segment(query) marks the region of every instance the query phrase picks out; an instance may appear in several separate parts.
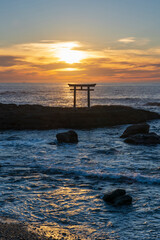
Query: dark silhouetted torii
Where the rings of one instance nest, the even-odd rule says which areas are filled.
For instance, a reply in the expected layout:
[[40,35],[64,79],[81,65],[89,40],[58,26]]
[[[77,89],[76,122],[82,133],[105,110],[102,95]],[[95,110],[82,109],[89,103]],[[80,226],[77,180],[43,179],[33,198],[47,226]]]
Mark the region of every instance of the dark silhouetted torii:
[[97,85],[95,84],[68,84],[71,88],[70,90],[74,91],[74,108],[76,108],[76,91],[87,91],[88,93],[88,108],[90,108],[90,91],[94,91],[94,90],[93,88]]

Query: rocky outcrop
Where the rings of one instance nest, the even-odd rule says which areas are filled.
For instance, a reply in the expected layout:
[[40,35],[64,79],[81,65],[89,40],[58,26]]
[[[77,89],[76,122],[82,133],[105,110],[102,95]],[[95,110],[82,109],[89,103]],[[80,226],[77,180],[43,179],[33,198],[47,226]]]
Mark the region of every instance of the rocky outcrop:
[[128,127],[127,128],[121,136],[121,138],[125,138],[130,136],[133,135],[138,134],[140,133],[145,134],[149,133],[149,128],[150,128],[149,124],[145,123],[141,123],[143,124],[135,124]]
[[160,144],[160,136],[155,133],[149,133],[147,134],[137,134],[129,137],[125,139],[125,142],[130,144],[141,145],[141,144],[144,145],[149,145]]
[[160,106],[160,102],[147,102],[149,103],[145,104],[147,106]]
[[74,131],[67,131],[69,132],[58,133],[56,136],[58,142],[61,143],[78,143],[78,136],[76,132]]
[[123,189],[117,189],[109,193],[104,194],[103,199],[106,202],[110,204],[118,206],[123,205],[128,205],[132,203],[132,197],[128,195],[126,195],[126,191]]
[[160,115],[157,113],[125,106],[94,106],[89,109],[87,108],[79,108],[75,109],[73,108],[51,107],[46,107],[38,105],[25,105],[5,104],[0,104],[0,130],[7,130],[11,129],[18,130],[28,130],[26,129],[35,130],[42,130],[63,128],[74,129],[89,129],[110,126],[125,124],[134,124],[144,122],[148,120],[155,119],[160,119]]
[[[40,234],[38,227],[32,226],[29,229],[26,223],[19,222],[13,219],[1,218],[0,225],[0,239],[3,240],[24,240],[47,240],[52,239],[54,238],[47,237],[45,232],[43,233],[42,231]],[[68,239],[71,239],[69,236]]]

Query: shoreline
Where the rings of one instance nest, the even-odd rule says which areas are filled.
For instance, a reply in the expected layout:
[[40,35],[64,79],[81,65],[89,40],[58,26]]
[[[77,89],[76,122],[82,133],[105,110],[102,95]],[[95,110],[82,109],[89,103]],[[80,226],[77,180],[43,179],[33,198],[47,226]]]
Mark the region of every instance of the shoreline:
[[70,233],[69,230],[61,228],[61,227],[53,225],[51,226],[38,226],[37,228],[36,224],[30,224],[25,222],[21,222],[17,220],[13,219],[9,219],[4,217],[0,217],[0,239],[7,240],[15,240],[19,239],[28,240],[43,240],[68,239],[73,240],[80,239],[78,240],[83,239],[83,237],[77,236]]
[[38,105],[24,105],[8,104],[4,104],[0,103],[0,130],[45,130],[66,128],[67,129],[89,129],[100,128],[119,125],[128,124],[132,124],[144,122],[155,119],[160,119],[160,114],[153,112],[141,109],[137,109],[132,107],[121,105],[100,105],[94,106],[90,108],[77,108],[49,107]]
[[[14,220],[15,219],[11,219],[3,218],[1,216],[0,221],[0,239],[7,240],[14,240],[18,239],[29,240],[50,240],[42,233],[40,234],[35,231],[34,231],[31,229],[29,229],[28,224]],[[51,240],[54,238],[50,238]]]

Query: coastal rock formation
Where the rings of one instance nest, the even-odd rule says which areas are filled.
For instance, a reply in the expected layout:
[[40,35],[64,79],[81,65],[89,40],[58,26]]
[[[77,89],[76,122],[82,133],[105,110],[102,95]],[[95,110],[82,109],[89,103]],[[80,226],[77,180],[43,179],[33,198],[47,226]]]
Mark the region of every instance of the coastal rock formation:
[[103,199],[106,202],[110,204],[117,205],[115,206],[124,205],[128,205],[132,203],[132,197],[128,195],[126,195],[126,191],[123,189],[117,189],[109,193],[104,194]]
[[[21,223],[16,222],[16,223],[12,220],[10,221],[0,221],[0,239],[7,240],[21,240],[19,239],[28,240],[50,240],[53,239],[45,236],[45,232],[41,234],[37,232],[29,230],[27,226],[27,224]],[[13,224],[12,222],[13,221]]]
[[69,132],[58,133],[56,136],[58,142],[61,143],[78,143],[78,136],[76,132],[74,131],[67,131]]
[[152,119],[160,119],[160,114],[144,110],[136,109],[131,107],[125,106],[94,106],[90,108],[75,108],[50,107],[46,107],[38,105],[27,105],[5,104],[0,104],[0,130],[7,130],[11,129],[16,130],[42,130],[63,128],[74,129],[90,129],[102,127],[119,125],[124,124],[134,124],[138,123],[145,122]]
[[144,134],[150,133],[149,132],[149,128],[150,128],[149,124],[145,123],[141,123],[143,124],[135,124],[128,127],[127,128],[124,132],[120,137],[123,138],[129,137],[129,136],[141,133]]
[[160,106],[160,102],[147,102],[149,103],[145,104],[147,106]]
[[139,145],[140,144],[145,145],[160,144],[160,136],[155,133],[150,133],[146,134],[137,134],[129,137],[125,139],[125,141],[126,143]]

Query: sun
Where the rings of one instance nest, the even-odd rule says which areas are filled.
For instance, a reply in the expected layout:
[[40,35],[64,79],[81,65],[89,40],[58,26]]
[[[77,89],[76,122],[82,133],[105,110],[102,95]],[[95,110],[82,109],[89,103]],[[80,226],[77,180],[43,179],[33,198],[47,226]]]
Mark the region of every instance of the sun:
[[59,56],[60,60],[61,61],[65,61],[67,63],[71,64],[75,63],[79,63],[84,57],[82,52],[70,49],[67,49],[66,48],[59,50],[58,58]]
[[75,43],[69,42],[71,43],[64,43],[63,45],[59,46],[59,47],[56,52],[56,57],[60,58],[59,59],[59,61],[63,61],[69,64],[79,63],[81,60],[86,58],[86,54],[82,51],[78,50],[74,50],[75,47],[79,47],[79,45]]

